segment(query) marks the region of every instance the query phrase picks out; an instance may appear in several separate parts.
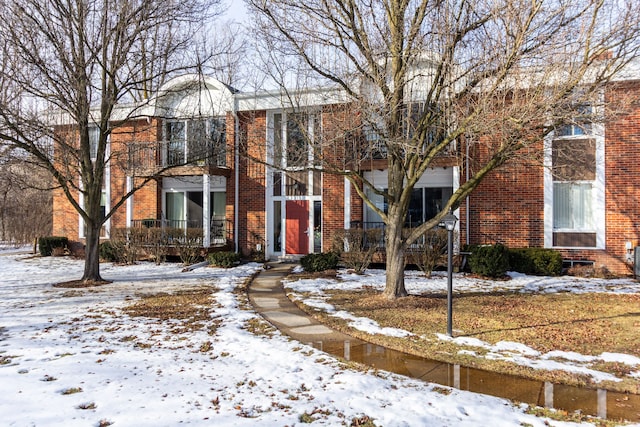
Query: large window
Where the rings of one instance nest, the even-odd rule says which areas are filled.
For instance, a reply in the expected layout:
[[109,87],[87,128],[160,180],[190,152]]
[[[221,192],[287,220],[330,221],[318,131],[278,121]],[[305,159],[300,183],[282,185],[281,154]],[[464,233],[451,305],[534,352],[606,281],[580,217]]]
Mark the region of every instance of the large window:
[[215,166],[226,166],[226,122],[225,117],[213,117],[215,118],[169,121],[165,124],[166,156],[166,166],[174,166],[189,163],[195,163],[201,165],[207,164]]
[[596,143],[595,138],[591,137],[592,125],[587,119],[591,111],[589,107],[580,107],[575,122],[564,125],[556,129],[555,138],[552,142],[553,215],[553,245],[560,247],[596,247],[595,212],[594,206],[595,202],[594,191],[597,176],[596,157]]
[[90,155],[91,159],[95,161],[97,157],[97,152],[99,140],[100,133],[100,129],[96,126],[90,126],[88,130],[89,136],[90,151]]
[[271,155],[273,159],[274,164],[283,168],[294,169],[306,167],[312,164],[317,164],[318,160],[315,155],[320,153],[315,152],[316,140],[320,133],[320,118],[318,114],[303,112],[295,113],[275,113],[273,116],[273,146]]
[[[453,191],[452,187],[420,187],[413,190],[408,212],[405,221],[405,226],[410,227],[417,226],[431,219],[441,212],[444,205],[451,196]],[[371,190],[367,190],[367,195],[381,211],[387,212],[387,205],[382,196],[374,194]],[[381,218],[367,205],[365,215],[365,222],[380,222]]]
[[[166,193],[165,202],[165,213],[168,226],[176,228],[201,228],[203,224],[203,191],[173,191]],[[226,192],[211,192],[209,201],[210,211],[210,216],[212,221],[222,221],[225,219],[226,197]]]

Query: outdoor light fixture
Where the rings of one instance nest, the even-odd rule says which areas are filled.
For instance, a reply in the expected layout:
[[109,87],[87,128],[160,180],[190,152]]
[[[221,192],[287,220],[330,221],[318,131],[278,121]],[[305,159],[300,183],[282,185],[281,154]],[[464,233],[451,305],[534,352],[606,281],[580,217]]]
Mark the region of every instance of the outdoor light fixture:
[[453,233],[458,219],[451,211],[443,218],[442,222],[448,232],[448,252],[447,275],[447,333],[449,337],[452,337],[452,278],[453,256]]

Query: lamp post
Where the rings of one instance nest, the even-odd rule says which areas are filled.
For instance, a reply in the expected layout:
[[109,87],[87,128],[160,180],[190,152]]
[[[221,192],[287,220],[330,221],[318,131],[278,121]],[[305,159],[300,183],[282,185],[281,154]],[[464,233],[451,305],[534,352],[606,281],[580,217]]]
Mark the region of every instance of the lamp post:
[[453,234],[458,218],[450,212],[443,219],[442,221],[448,233],[448,252],[447,275],[447,333],[449,337],[452,337],[452,284],[453,250]]

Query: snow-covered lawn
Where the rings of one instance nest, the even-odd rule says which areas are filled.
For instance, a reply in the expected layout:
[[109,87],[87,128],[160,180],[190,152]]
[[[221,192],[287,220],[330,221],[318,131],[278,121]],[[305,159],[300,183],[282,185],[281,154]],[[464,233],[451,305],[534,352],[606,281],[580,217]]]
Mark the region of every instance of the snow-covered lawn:
[[[0,424],[4,426],[171,426],[184,425],[207,426],[285,426],[302,425],[302,419],[315,418],[313,425],[351,425],[354,419],[370,417],[377,426],[521,426],[570,425],[531,416],[504,400],[457,390],[442,392],[443,388],[390,374],[353,371],[326,354],[277,334],[271,337],[255,335],[242,328],[246,321],[258,317],[253,311],[242,308],[233,289],[261,266],[252,263],[229,270],[202,268],[183,273],[180,266],[175,264],[123,266],[102,265],[103,277],[114,282],[105,286],[83,289],[56,288],[52,284],[79,278],[83,267],[81,261],[65,258],[33,258],[26,255],[2,255],[0,262]],[[213,335],[209,335],[206,326],[196,332],[174,333],[176,322],[128,316],[121,310],[145,293],[172,292],[200,286],[214,287],[216,304],[211,307],[211,325],[221,321]]]
[[[573,352],[552,351],[544,354],[520,343],[502,341],[492,345],[475,338],[465,337],[451,338],[443,334],[435,334],[441,340],[452,340],[458,344],[489,350],[484,357],[509,361],[537,369],[552,370],[564,370],[591,376],[596,383],[605,380],[620,381],[613,375],[588,368],[594,361],[625,363],[631,367],[630,377],[640,378],[640,358],[632,355],[606,352],[599,355],[584,355]],[[454,280],[454,292],[459,293],[470,293],[504,291],[541,294],[561,292],[580,293],[640,293],[640,283],[630,279],[588,279],[569,276],[553,277],[539,277],[510,272],[510,281],[492,281],[456,274]],[[290,297],[303,301],[306,305],[323,310],[334,316],[346,319],[353,328],[373,334],[383,334],[401,337],[411,335],[409,331],[393,328],[382,328],[374,320],[355,316],[350,313],[339,310],[326,302],[328,295],[324,292],[331,289],[348,290],[357,290],[366,287],[380,290],[384,290],[385,280],[384,271],[371,269],[363,275],[350,274],[345,272],[339,275],[339,280],[318,279],[287,280],[287,288],[291,289]],[[446,273],[435,272],[429,280],[419,271],[407,271],[405,277],[406,288],[409,293],[415,295],[430,293],[447,294],[447,280]]]

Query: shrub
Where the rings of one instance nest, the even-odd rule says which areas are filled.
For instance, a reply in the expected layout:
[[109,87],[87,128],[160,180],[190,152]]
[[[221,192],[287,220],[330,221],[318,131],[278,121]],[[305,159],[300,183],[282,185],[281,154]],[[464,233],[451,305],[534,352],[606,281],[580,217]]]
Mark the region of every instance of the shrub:
[[111,241],[106,241],[101,243],[99,249],[99,255],[102,260],[110,262],[118,262],[118,256],[116,247],[112,243]]
[[240,254],[230,251],[221,251],[219,252],[213,252],[208,255],[208,259],[211,265],[217,267],[228,268],[232,267],[240,261]]
[[500,243],[495,245],[490,245],[476,246],[472,248],[472,252],[469,258],[469,264],[473,273],[492,278],[498,278],[504,276],[509,268],[509,255],[508,248]]
[[131,228],[115,228],[111,230],[110,241],[114,262],[125,264],[134,264],[138,258],[138,255],[143,238],[143,234],[140,230]]
[[68,238],[60,236],[51,236],[47,237],[40,237],[38,240],[39,251],[42,256],[51,256],[53,252],[54,248],[64,248],[68,246]]
[[198,228],[188,228],[185,230],[179,230],[180,235],[171,241],[176,245],[179,257],[184,265],[191,265],[201,259],[202,245],[202,230]]
[[417,266],[427,277],[431,277],[431,273],[438,264],[442,262],[443,254],[447,253],[448,237],[448,230],[441,228],[437,228],[426,231],[423,235],[421,241],[415,243],[411,249],[407,251],[409,261]]
[[324,253],[313,253],[303,256],[300,261],[303,268],[306,272],[316,272],[334,269],[337,267],[340,257],[337,253],[333,252],[328,252]]
[[145,236],[145,240],[144,248],[157,265],[164,263],[169,251],[169,233],[165,232],[165,230],[161,228],[149,228],[146,230],[142,229],[141,231]]
[[343,261],[347,267],[352,269],[358,274],[362,274],[368,267],[372,261],[374,254],[379,248],[382,235],[382,229],[370,229],[366,230],[356,228],[352,229],[337,230],[333,237],[333,247],[336,254],[340,254]]
[[558,252],[552,249],[540,248],[521,248],[519,249],[511,249],[509,252],[510,268],[518,272],[525,274],[539,275],[556,276],[562,274],[562,255]]

